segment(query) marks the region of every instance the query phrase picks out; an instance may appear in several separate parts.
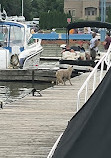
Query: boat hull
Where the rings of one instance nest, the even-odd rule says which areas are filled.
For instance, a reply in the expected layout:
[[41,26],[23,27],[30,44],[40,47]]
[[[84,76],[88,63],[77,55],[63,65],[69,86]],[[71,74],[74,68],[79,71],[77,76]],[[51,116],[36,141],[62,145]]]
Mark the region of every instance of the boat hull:
[[73,68],[76,73],[81,72],[88,72],[92,71],[92,69],[96,64],[94,61],[90,60],[82,60],[84,61],[80,60],[82,61],[78,60],[60,60],[59,63],[59,67],[63,69],[66,68],[68,68],[68,66],[73,65]]
[[95,62],[92,60],[60,60],[59,63],[62,64],[76,65],[81,66],[90,66],[94,67],[95,66]]

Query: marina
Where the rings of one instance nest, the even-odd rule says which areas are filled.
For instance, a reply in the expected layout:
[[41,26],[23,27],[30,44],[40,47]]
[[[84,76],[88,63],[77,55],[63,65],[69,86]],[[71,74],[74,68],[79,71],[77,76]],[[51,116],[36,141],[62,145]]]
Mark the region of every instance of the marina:
[[[31,67],[30,65],[30,69],[25,69],[27,68],[22,69],[16,68],[4,69],[0,69],[0,81],[6,81],[11,82],[16,81],[35,82],[39,81],[48,82],[55,82],[56,78],[55,75],[56,71],[60,68],[59,60],[61,59],[61,49],[59,45],[57,44],[47,44],[43,45],[43,53],[41,53],[40,62],[40,64],[34,68],[33,66]],[[91,71],[92,69],[92,68],[88,66],[88,67],[81,66],[78,68],[75,64],[74,69],[72,76],[73,77],[77,75],[79,71],[85,71],[83,72]]]
[[[20,158],[24,157],[27,158],[46,158],[48,155],[53,145],[59,136],[65,129],[68,124],[68,123],[72,117],[76,114],[77,110],[77,93],[79,89],[89,74],[89,72],[87,73],[83,73],[82,75],[72,78],[71,81],[73,85],[71,86],[69,82],[67,80],[66,85],[67,86],[60,85],[58,86],[54,85],[44,90],[42,90],[39,95],[36,91],[33,97],[31,93],[21,99],[15,101],[6,105],[3,105],[3,109],[0,110],[0,120],[1,118],[0,125],[0,139],[0,157],[8,157],[6,156],[13,158],[17,157]],[[99,70],[97,74],[97,78],[99,78],[100,71]],[[92,88],[93,88],[91,84],[89,86],[90,92]],[[82,104],[82,106],[84,101],[83,99]]]
[[[79,61],[80,55],[80,49],[78,52],[76,51],[72,53],[66,51],[66,53],[69,53],[71,57],[62,58],[62,54],[61,51],[60,44],[56,44],[56,43],[57,39],[48,38],[48,40],[52,40],[55,44],[52,44],[48,43],[47,39],[45,39],[46,40],[48,44],[44,45],[41,39],[45,40],[41,36],[39,39],[35,36],[30,33],[30,30],[26,25],[19,22],[11,21],[12,22],[5,21],[1,21],[0,26],[1,24],[1,48],[0,59],[1,63],[0,72],[0,81],[22,81],[31,82],[40,81],[51,82],[55,82],[55,74],[58,69],[62,68],[66,68],[70,65],[73,65],[73,72],[72,77],[78,75],[78,72],[88,72],[92,70],[92,67],[94,67],[96,63],[91,60],[84,60]],[[65,40],[66,44],[69,44],[69,40],[75,40],[71,38],[70,39],[69,30],[76,26],[69,25],[67,26],[68,34],[68,39],[62,39],[63,43]],[[90,22],[88,23],[84,23],[81,27],[85,26],[85,24],[89,26],[89,25],[93,24]],[[54,61],[50,64],[47,64],[49,61]],[[100,25],[104,26],[100,23],[99,22],[99,27]],[[109,23],[107,27],[110,27]],[[75,59],[72,59],[72,55],[73,57]],[[13,36],[13,34],[15,35],[17,36]],[[19,35],[23,35],[23,37],[21,36]],[[46,64],[45,63],[44,61],[46,61]],[[97,21],[96,24],[98,24]],[[53,32],[52,35],[54,35]],[[95,21],[94,24],[95,26]],[[86,53],[85,51],[84,54]]]
[[[32,87],[27,90],[27,94],[20,97],[20,98],[16,99],[12,102],[11,100],[8,104],[1,104],[0,116],[2,121],[0,123],[0,128],[2,129],[0,132],[0,147],[1,145],[0,154],[1,157],[6,157],[8,156],[12,158],[16,157],[41,158],[46,158],[48,155],[53,145],[61,134],[63,133],[67,126],[71,118],[75,115],[78,110],[77,103],[77,94],[79,89],[88,76],[90,72],[82,73],[79,75],[76,74],[76,78],[72,76],[71,81],[73,85],[71,86],[67,80],[66,86],[61,85],[57,86],[54,83],[56,79],[55,76],[56,71],[59,69],[58,64],[59,57],[55,59],[55,57],[48,57],[48,60],[44,55],[41,59],[41,63],[37,69],[20,69],[0,70],[1,76],[0,81],[22,81],[31,83]],[[33,96],[32,89],[35,88],[34,84],[38,81],[44,81],[50,84],[49,88],[35,92]],[[88,87],[91,92],[93,88],[92,84],[89,84]],[[78,108],[81,108],[84,103],[83,97],[82,99],[81,106]],[[46,60],[51,61],[51,65],[44,61]],[[101,72],[98,70],[97,74]],[[97,75],[97,79],[99,76]]]
[[0,3],[0,121],[0,158],[83,158],[110,158],[111,134],[110,122],[111,118],[111,105],[110,107],[111,99],[110,95],[111,79],[111,41],[107,36],[107,32],[111,36],[110,9],[107,7],[111,4],[109,1],[101,0],[92,2],[83,0],[81,2],[69,0],[68,4],[65,0],[52,2],[50,1],[33,1],[35,0],[27,1],[20,0],[10,4],[8,1]]
[[80,85],[82,85],[84,80],[85,80],[89,73],[86,73],[81,76],[78,76],[71,79],[73,86],[72,86],[67,82],[66,81],[66,86],[60,85],[62,86],[53,86],[49,88],[42,91],[41,92],[41,98],[37,92],[34,97],[30,94],[21,99],[6,105],[0,110],[0,115],[1,119],[0,124],[0,137],[0,157],[8,157],[6,156],[13,158],[18,157],[33,158],[31,157],[42,158],[46,158],[48,154],[59,135],[63,132],[72,116],[76,113],[77,92],[80,87]]
[[[11,33],[9,27],[16,26],[19,31],[13,28],[14,33],[21,31],[22,32],[24,27],[24,33],[26,34],[27,26],[19,23],[7,22],[2,22],[1,24],[3,28],[1,33],[3,34],[6,28],[9,33],[8,38],[9,42],[5,43],[5,41],[3,41],[7,48],[3,45],[1,49],[5,51],[5,56],[4,53],[2,64],[6,59],[5,67],[1,67],[0,72],[0,81],[3,82],[5,81],[10,82],[19,82],[30,83],[31,86],[26,86],[26,88],[21,88],[17,97],[13,98],[9,92],[7,88],[1,86],[0,103],[1,108],[0,113],[1,120],[0,125],[0,146],[0,157],[6,157],[8,156],[12,158],[16,157],[45,158],[51,158],[56,148],[54,144],[60,137],[64,132],[70,121],[84,104],[94,91],[102,79],[104,73],[108,70],[110,63],[110,49],[101,56],[97,62],[90,60],[90,57],[86,58],[87,50],[86,52],[84,48],[84,60],[81,56],[82,49],[74,49],[74,48],[79,48],[79,42],[77,47],[73,45],[74,43],[75,37],[69,35],[69,31],[74,28],[76,25],[81,27],[85,26],[91,26],[92,22],[85,23],[81,26],[81,23],[73,24],[69,24],[67,27],[67,32],[68,34],[63,37],[59,35],[59,39],[52,37],[56,35],[55,33],[49,34],[48,39],[39,37],[39,40],[36,35],[43,35],[41,34],[35,34],[29,38],[27,44],[27,35],[25,35],[25,42],[23,47],[17,45],[20,40],[11,38]],[[56,71],[62,68],[66,68],[73,65],[73,72],[71,76],[71,82],[66,81],[66,85],[55,85],[56,77]],[[47,87],[39,89],[36,84],[38,81],[47,83]],[[56,41],[61,39],[66,41],[65,47],[61,47],[61,45],[56,43]],[[85,34],[85,39],[79,36],[78,40],[81,40],[83,44],[88,42],[83,42],[82,40],[89,40]],[[103,23],[99,22],[94,22],[93,25],[98,25],[103,27]],[[44,45],[41,39],[51,41]],[[70,41],[71,39],[73,47],[69,47]],[[109,28],[110,30],[111,25],[104,23]],[[105,62],[107,69],[104,70],[104,62]],[[53,41],[53,44],[49,43]],[[59,76],[58,78],[58,84],[59,82]],[[90,81],[88,80],[92,77]],[[1,58],[2,60],[2,53]],[[90,36],[91,39],[91,33]]]

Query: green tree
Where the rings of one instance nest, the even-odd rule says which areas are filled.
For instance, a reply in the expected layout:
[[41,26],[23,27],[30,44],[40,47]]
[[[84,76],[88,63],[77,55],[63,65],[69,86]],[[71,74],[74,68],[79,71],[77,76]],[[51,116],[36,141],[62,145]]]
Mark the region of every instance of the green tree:
[[111,23],[111,7],[109,6],[106,13],[107,15],[106,21],[110,23]]
[[[50,28],[61,27],[65,27],[67,23],[67,15],[63,13],[64,0],[23,0],[23,4],[24,8],[23,12],[26,19],[27,20],[32,20],[32,18],[37,17],[41,18],[40,19],[40,24],[41,28],[52,29]],[[12,16],[16,15],[18,16],[22,15],[22,0],[0,0],[0,3],[2,7],[3,10],[3,7],[6,11],[8,15],[8,16]]]
[[51,12],[51,10],[48,14],[48,12],[43,12],[45,13],[40,14],[40,28],[43,29],[50,29],[55,28],[66,27],[67,25],[67,17],[69,17],[69,16],[63,13],[55,11]]
[[49,12],[52,11],[50,12],[57,11],[64,13],[63,12],[64,0],[33,0],[32,3],[32,7],[34,15],[39,16],[40,16],[41,13],[45,12]]
[[0,0],[0,3],[3,10],[3,7],[6,11],[8,15],[9,16],[20,15],[21,9],[21,5],[20,0],[3,0],[5,1]]
[[[0,3],[3,10],[3,7],[6,11],[8,15],[9,16],[13,16],[17,15],[18,16],[22,15],[22,0],[0,0]],[[32,8],[31,4],[32,0],[25,0],[23,1],[24,5],[24,15],[26,19],[27,20],[31,19],[31,14],[32,16],[31,12],[31,8]]]
[[24,0],[24,15],[27,21],[28,20],[32,20],[33,17],[32,12],[32,7],[31,0]]

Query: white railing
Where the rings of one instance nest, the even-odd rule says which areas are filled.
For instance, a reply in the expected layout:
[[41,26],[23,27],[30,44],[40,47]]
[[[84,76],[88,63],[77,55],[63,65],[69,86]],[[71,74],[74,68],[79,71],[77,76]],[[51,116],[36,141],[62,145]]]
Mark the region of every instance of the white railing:
[[[87,78],[86,80],[78,92],[77,108],[77,112],[79,110],[80,100],[80,95],[84,88],[85,90],[85,102],[87,101],[88,97],[88,84],[90,80],[90,79],[93,75],[94,78],[93,80],[93,84],[92,93],[93,93],[96,87],[96,76],[99,65],[100,67],[100,74],[99,83],[101,82],[103,77],[104,63],[106,63],[107,68],[106,73],[110,67],[111,63],[110,59],[111,45],[110,46],[107,52],[102,57],[96,65],[90,74]],[[58,138],[51,150],[48,156],[46,157],[48,158],[52,158],[52,157],[59,142],[63,134],[63,132]]]
[[[80,95],[83,91],[84,90],[85,90],[84,97],[84,103],[86,102],[89,96],[88,95],[88,86],[91,78],[93,77],[92,89],[92,93],[94,92],[97,86],[96,83],[97,85],[96,79],[97,81],[97,71],[100,70],[100,76],[98,84],[99,86],[99,83],[102,81],[103,77],[103,73],[105,63],[107,68],[106,71],[107,72],[111,65],[110,57],[111,49],[111,43],[108,50],[106,53],[105,53],[96,65],[85,81],[82,86],[78,92],[77,97],[77,111],[79,110],[80,106]],[[97,68],[100,67],[99,69]]]
[[57,146],[63,134],[63,132],[58,138],[51,150],[47,157],[48,158],[52,158],[52,157]]

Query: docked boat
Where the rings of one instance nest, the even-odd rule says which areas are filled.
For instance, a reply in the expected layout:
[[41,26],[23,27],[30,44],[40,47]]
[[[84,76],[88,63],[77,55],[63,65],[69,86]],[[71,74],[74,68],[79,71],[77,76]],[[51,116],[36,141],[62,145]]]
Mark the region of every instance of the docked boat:
[[22,23],[14,21],[6,21],[1,19],[0,22],[0,69],[4,69],[15,68],[21,68],[25,69],[36,68],[39,64],[40,59],[40,55],[42,52],[43,51],[43,47],[41,45],[41,39],[36,39],[32,38],[32,34],[30,32],[30,28],[28,28],[28,26]]
[[62,52],[61,59],[59,61],[59,67],[62,68],[66,68],[70,65],[73,65],[74,70],[75,70],[79,72],[83,72],[90,71],[92,67],[94,67],[96,65],[95,61],[88,59],[87,61],[86,57],[86,53],[84,48],[82,47],[77,46],[73,46],[69,48],[64,48],[67,46],[64,44],[60,46],[63,50]]
[[[108,124],[110,128],[110,112],[111,110],[110,105],[111,101],[110,96],[110,90],[111,80],[110,76],[111,70],[111,59],[110,61],[111,53],[111,43],[106,53],[103,55],[85,81],[79,90],[77,94],[77,113],[72,117],[70,121],[68,121],[68,124],[64,132],[60,134],[60,135],[51,150],[47,158],[59,158],[57,157],[64,158],[74,158],[72,157],[81,158],[81,157],[88,158],[92,158],[96,157],[98,158],[105,157],[109,157],[109,155],[111,155],[110,149],[110,145],[109,141],[111,138],[110,134],[110,130],[107,130]],[[106,65],[106,71],[102,71],[104,70],[104,62]],[[92,89],[88,88],[91,83]],[[97,71],[99,67],[100,71]],[[99,79],[98,81],[97,77],[98,75]],[[104,121],[102,121],[102,120],[104,116]],[[93,79],[91,82],[91,78]],[[101,155],[106,155],[104,156]]]
[[64,49],[66,50],[62,52],[62,56],[60,60],[59,61],[60,68],[67,68],[69,64],[70,65],[73,65],[74,69],[78,70],[79,71],[83,71],[83,72],[91,69],[90,68],[90,67],[94,67],[100,59],[104,54],[106,52],[98,52],[96,59],[94,61],[92,60],[88,57],[89,53],[89,52],[85,50],[84,51],[82,46],[82,48],[77,46],[78,47],[73,46],[69,49],[74,51],[70,51],[65,48],[67,44],[68,46],[69,44],[69,39],[71,39],[72,34],[69,33],[71,29],[80,28],[89,27],[104,28],[108,30],[110,30],[111,29],[111,25],[110,23],[95,21],[87,21],[85,22],[76,22],[68,25],[66,29],[67,34],[66,37],[67,35],[66,45],[64,45],[64,44],[60,46],[63,50]]

